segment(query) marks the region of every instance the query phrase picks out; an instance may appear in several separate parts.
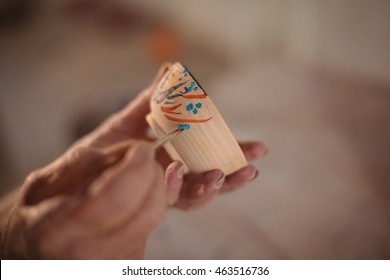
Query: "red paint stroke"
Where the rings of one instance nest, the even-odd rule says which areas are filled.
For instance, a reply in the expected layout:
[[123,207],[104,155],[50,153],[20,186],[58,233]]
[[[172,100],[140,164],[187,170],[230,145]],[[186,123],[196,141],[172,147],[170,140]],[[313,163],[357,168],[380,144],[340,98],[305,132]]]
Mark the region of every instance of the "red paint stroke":
[[166,113],[173,114],[182,114],[179,112],[172,112],[176,109],[182,105],[183,104],[180,104],[175,106],[169,107],[167,107],[161,106],[161,110]]
[[182,95],[183,98],[188,99],[203,99],[207,97],[207,95],[205,94],[202,94],[198,95]]
[[189,119],[177,118],[170,116],[166,114],[165,115],[165,116],[168,120],[177,122],[188,123],[203,123],[208,121],[212,119],[212,117],[211,117],[207,119]]

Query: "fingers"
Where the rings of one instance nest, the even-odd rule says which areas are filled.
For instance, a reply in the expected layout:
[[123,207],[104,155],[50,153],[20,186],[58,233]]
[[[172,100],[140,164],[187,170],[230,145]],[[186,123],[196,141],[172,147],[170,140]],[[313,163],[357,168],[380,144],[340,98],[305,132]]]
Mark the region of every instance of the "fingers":
[[168,201],[169,205],[171,205],[175,204],[179,196],[181,188],[183,183],[184,169],[184,165],[180,162],[173,162],[167,167],[165,175],[165,184],[167,189],[168,195]]
[[223,193],[225,192],[229,192],[240,188],[244,186],[249,182],[253,181],[254,180],[258,177],[259,173],[259,172],[254,166],[250,165],[247,166],[242,168],[236,172],[227,177],[220,191]]
[[245,156],[248,161],[252,161],[257,159],[267,154],[268,153],[268,149],[267,148],[263,143],[257,142],[240,142],[239,144]]
[[145,119],[146,115],[150,112],[150,106],[149,104],[151,96],[158,83],[169,68],[169,64],[165,64],[160,69],[151,85],[142,92],[125,108],[121,111],[113,115],[103,123],[93,132],[82,139],[74,145],[74,147],[82,145],[84,146],[104,148],[117,142],[125,140],[130,138],[137,139],[145,138],[148,125]]
[[26,180],[25,191],[23,195],[23,202],[27,205],[31,205],[36,204],[43,200],[59,194],[69,194],[80,193],[85,190],[83,186],[87,186],[86,180],[93,180],[105,169],[121,160],[125,153],[134,142],[133,140],[128,140],[109,147],[103,150],[99,150],[94,148],[83,147],[79,147],[69,152],[50,165],[42,169],[32,173]]
[[[222,193],[233,191],[243,187],[248,183],[253,181],[258,177],[259,173],[258,169],[251,165],[247,165],[249,166],[244,167],[232,174],[227,177],[220,191]],[[257,159],[267,154],[268,150],[266,146],[259,142],[247,142],[245,143],[240,143],[240,146],[245,156],[248,161],[252,161]]]
[[[229,192],[240,188],[252,181],[258,176],[259,172],[254,166],[249,165],[226,177],[224,175],[221,170],[214,170],[198,175],[191,174],[186,176],[178,199],[175,206],[184,210],[193,210],[202,207],[208,203],[220,192]],[[260,158],[267,153],[267,149],[264,144],[257,142],[248,142],[239,144],[247,160],[250,161]]]
[[239,189],[248,183],[256,179],[260,172],[252,165],[249,165],[226,177],[221,170],[213,170],[200,175],[189,175],[185,176],[185,182],[183,186],[179,197],[175,205],[177,207],[183,210],[192,210],[200,208],[207,204],[219,193],[224,193]]
[[223,184],[224,180],[224,173],[220,170],[212,170],[203,174],[197,175],[192,174],[185,176],[185,183],[180,194],[180,197],[177,201],[175,206],[184,210],[192,210],[197,209],[204,206],[210,201],[218,194],[219,190]]
[[88,189],[88,193],[80,199],[79,203],[70,210],[66,217],[62,217],[62,221],[58,221],[64,229],[70,233],[74,231],[84,232],[91,232],[98,231],[104,228],[108,228],[120,222],[142,204],[146,198],[155,181],[155,177],[162,172],[158,165],[154,159],[154,150],[149,144],[141,142],[132,147],[125,156],[122,161],[111,168],[105,170],[103,174],[96,179]]
[[[108,227],[121,221],[136,209],[140,207],[154,186],[156,177],[162,172],[160,168],[154,159],[154,149],[150,144],[141,142],[132,148],[125,157],[123,161],[114,168],[105,172],[91,187],[88,199],[84,204],[80,213],[80,217],[93,224],[99,224],[102,226]],[[108,221],[106,225],[101,224],[100,220]]]

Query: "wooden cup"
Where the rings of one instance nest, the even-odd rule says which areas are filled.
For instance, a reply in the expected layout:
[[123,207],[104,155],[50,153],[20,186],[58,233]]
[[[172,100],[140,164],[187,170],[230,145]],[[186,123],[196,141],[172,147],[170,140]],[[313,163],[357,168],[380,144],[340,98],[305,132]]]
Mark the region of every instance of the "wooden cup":
[[151,113],[145,118],[159,139],[177,129],[179,125],[189,124],[190,128],[177,136],[170,142],[165,144],[164,147],[173,160],[184,162],[186,172],[200,173],[214,169],[219,169],[228,175],[247,165],[244,155],[229,128],[210,98],[195,79],[182,64],[177,62],[171,65],[157,86],[150,101]]

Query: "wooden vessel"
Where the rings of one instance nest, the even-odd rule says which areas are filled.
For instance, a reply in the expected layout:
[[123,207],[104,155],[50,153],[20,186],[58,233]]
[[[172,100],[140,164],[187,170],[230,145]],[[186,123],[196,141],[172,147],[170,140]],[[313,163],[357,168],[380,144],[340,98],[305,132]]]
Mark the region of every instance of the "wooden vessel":
[[150,101],[151,113],[146,117],[147,121],[159,139],[177,129],[179,125],[187,124],[191,125],[189,129],[181,133],[170,142],[164,145],[164,147],[173,160],[177,160],[183,162],[187,172],[201,173],[213,169],[221,169],[227,176],[248,164],[235,138],[226,123],[209,97],[200,85],[184,66],[178,62],[171,65],[157,86]]

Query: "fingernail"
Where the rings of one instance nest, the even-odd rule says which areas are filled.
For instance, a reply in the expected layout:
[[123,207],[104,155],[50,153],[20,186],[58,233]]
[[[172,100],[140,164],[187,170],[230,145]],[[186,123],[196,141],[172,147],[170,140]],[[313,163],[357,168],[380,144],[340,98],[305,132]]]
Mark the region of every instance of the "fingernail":
[[184,173],[184,165],[181,163],[180,163],[181,165],[177,171],[176,175],[178,179],[181,179],[179,180],[183,179]]
[[223,172],[220,177],[217,181],[215,185],[216,190],[217,189],[220,189],[222,186],[224,182],[225,178],[225,174]]
[[264,150],[263,155],[267,155],[269,151],[268,147],[264,146]]
[[258,177],[259,173],[258,169],[255,169],[254,173],[251,179],[250,180],[251,183],[253,181]]

